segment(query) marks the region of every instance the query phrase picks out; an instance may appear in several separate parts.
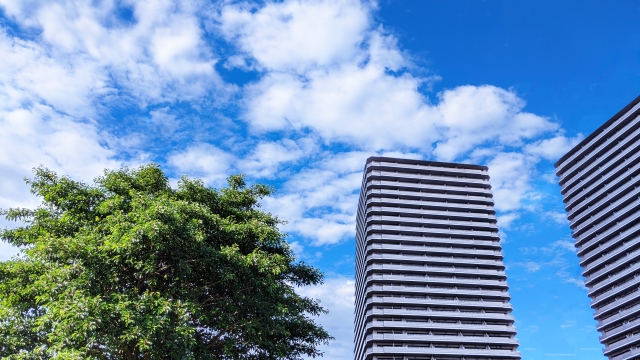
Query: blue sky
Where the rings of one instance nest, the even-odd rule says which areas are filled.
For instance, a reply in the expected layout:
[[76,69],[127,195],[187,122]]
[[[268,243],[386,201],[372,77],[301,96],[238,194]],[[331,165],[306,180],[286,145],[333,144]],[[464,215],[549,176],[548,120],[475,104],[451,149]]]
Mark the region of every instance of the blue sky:
[[[264,208],[289,221],[284,227],[299,258],[321,268],[327,275],[325,285],[300,290],[326,303],[331,313],[319,319],[337,339],[326,350],[328,359],[352,359],[352,340],[355,210],[364,161],[370,155],[402,156],[434,160],[472,162],[489,166],[504,244],[505,260],[522,352],[525,359],[603,359],[553,170],[553,162],[638,95],[640,75],[640,3],[631,1],[402,1],[330,0],[245,2],[241,1],[26,1],[0,0],[0,208],[37,205],[22,181],[38,163],[87,182],[106,168],[158,162],[174,180],[185,174],[203,179],[211,186],[222,186],[227,175],[239,172],[277,188],[276,196],[264,201]],[[16,250],[2,244],[0,258],[9,258]]]

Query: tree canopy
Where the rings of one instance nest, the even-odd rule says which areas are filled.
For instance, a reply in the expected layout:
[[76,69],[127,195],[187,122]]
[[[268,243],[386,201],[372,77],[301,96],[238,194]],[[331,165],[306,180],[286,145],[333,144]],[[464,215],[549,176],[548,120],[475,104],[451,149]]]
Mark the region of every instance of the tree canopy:
[[183,177],[173,189],[158,165],[151,164],[135,169],[108,170],[92,184],[78,182],[42,167],[35,169],[33,178],[26,181],[43,203],[36,209],[8,209],[1,212],[6,219],[21,222],[17,228],[0,230],[0,239],[21,248],[20,255],[0,263],[0,357],[10,359],[296,359],[321,355],[318,346],[332,339],[311,317],[327,312],[318,301],[295,294],[295,287],[319,284],[324,278],[319,270],[296,260],[283,234],[277,227],[280,222],[276,217],[259,209],[259,199],[271,194],[271,189],[263,185],[247,186],[241,175],[228,178],[229,186],[218,190],[205,186],[202,181]]

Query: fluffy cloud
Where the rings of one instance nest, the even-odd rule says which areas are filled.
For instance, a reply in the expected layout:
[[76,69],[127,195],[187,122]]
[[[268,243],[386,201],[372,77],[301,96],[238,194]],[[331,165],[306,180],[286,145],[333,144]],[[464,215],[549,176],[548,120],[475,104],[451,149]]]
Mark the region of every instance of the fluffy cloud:
[[[151,102],[193,98],[204,94],[212,85],[224,87],[214,68],[216,60],[204,38],[204,33],[197,14],[198,2],[149,1],[125,2],[97,2],[47,1],[16,2],[4,0],[0,2],[6,14],[23,27],[41,32],[36,40],[24,41],[28,47],[46,46],[46,56],[50,62],[65,66],[66,72],[80,75],[72,82],[58,81],[51,85],[77,90],[77,83],[88,82],[94,86],[108,87],[114,96],[126,94],[134,97],[143,104]],[[78,101],[85,105],[90,104],[85,97],[90,94],[85,91],[75,96],[66,96],[67,101]],[[69,92],[55,92],[51,86],[44,90],[62,97]],[[65,72],[49,73],[50,79],[59,79]],[[33,86],[41,89],[41,82],[35,81]],[[85,85],[79,90],[87,90]]]
[[323,316],[317,321],[336,339],[328,346],[324,346],[320,349],[325,352],[324,358],[335,360],[349,360],[353,359],[353,333],[355,290],[355,282],[347,278],[329,278],[321,285],[312,287],[300,288],[296,291],[302,295],[320,300],[321,304],[329,311],[328,315]]
[[366,3],[356,0],[317,0],[305,1],[296,0],[280,2],[268,2],[257,10],[255,5],[247,3],[222,7],[219,19],[221,32],[228,40],[237,43],[242,55],[256,60],[256,65],[265,70],[302,73],[311,68],[332,66],[351,59],[357,53],[361,41],[371,23],[369,7]]
[[168,165],[172,167],[180,174],[187,174],[192,177],[196,177],[202,179],[206,184],[218,186],[223,185],[226,178],[231,174],[231,169],[236,157],[213,145],[205,143],[199,143],[189,146],[187,149],[170,154],[167,161]]
[[348,152],[322,156],[321,160],[312,164],[291,177],[283,186],[283,194],[265,200],[265,208],[287,220],[288,224],[284,226],[283,230],[295,233],[311,240],[316,245],[334,244],[351,237],[355,234],[355,213],[357,208],[359,188],[362,180],[362,167],[368,154],[363,152]]

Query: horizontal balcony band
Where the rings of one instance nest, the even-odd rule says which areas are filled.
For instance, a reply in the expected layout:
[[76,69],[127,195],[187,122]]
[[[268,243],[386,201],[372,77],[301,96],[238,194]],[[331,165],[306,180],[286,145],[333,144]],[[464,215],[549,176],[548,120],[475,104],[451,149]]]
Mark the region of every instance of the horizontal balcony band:
[[[637,104],[624,114],[621,116],[613,123],[595,136],[574,153],[556,166],[557,172],[560,174],[564,174],[574,167],[579,167],[589,160],[590,157],[584,156],[586,151],[591,152],[590,148],[606,137],[610,137],[612,138],[602,143],[607,147],[607,141],[612,142],[617,140],[615,136],[611,136],[612,133],[619,133],[620,130],[624,131],[632,126],[632,122],[623,126],[621,129],[615,130],[616,125],[630,120],[635,117],[634,114],[640,108],[640,104]],[[585,157],[580,160],[576,159],[581,156]],[[567,165],[572,164],[571,167]]]
[[[577,230],[587,226],[591,223],[592,208],[597,209],[605,205],[605,203],[617,200],[622,194],[624,199],[633,196],[629,191],[630,188],[634,189],[638,183],[633,177],[629,178],[628,181],[621,185],[615,184],[616,180],[625,180],[624,177],[620,177],[600,189],[592,197],[579,197],[584,200],[572,208],[567,207],[567,214],[573,229]],[[592,198],[601,198],[595,203],[591,203]],[[638,166],[640,170],[640,162]]]
[[436,244],[456,245],[479,246],[501,249],[501,246],[498,239],[494,240],[467,239],[461,238],[441,237],[419,236],[384,234],[378,233],[380,234],[373,234],[369,235],[365,238],[366,243],[369,243],[373,241],[394,241],[413,242],[423,244],[431,243]]
[[511,350],[490,350],[468,349],[454,349],[432,348],[402,347],[380,347],[374,346],[374,347],[366,349],[367,360],[371,359],[374,356],[407,355],[429,355],[444,356],[448,355],[453,356],[463,356],[490,357],[495,360],[502,359],[520,359],[521,357],[519,352]]
[[639,244],[631,239],[619,239],[613,244],[619,246],[613,249],[608,253],[603,256],[598,257],[589,259],[585,261],[580,261],[580,264],[584,269],[591,268],[606,264],[610,264],[618,260],[613,258],[623,258],[630,253],[632,249]]
[[472,301],[450,300],[426,299],[422,299],[398,297],[391,297],[388,296],[384,297],[379,297],[367,298],[365,305],[378,305],[382,304],[387,305],[405,304],[420,305],[449,306],[468,308],[497,309],[509,312],[513,309],[510,303],[502,301]]
[[390,341],[410,343],[411,342],[424,342],[456,344],[483,344],[506,345],[518,346],[519,342],[515,338],[503,337],[489,337],[467,336],[444,336],[420,334],[413,335],[407,334],[371,334],[366,337],[366,342],[379,341]]
[[446,191],[453,191],[477,194],[479,196],[487,196],[492,197],[492,193],[489,188],[477,187],[471,187],[453,186],[436,184],[430,183],[408,182],[397,181],[379,180],[373,179],[364,184],[362,188],[367,189],[371,187],[378,186],[395,187],[417,189],[422,189]]
[[495,250],[473,249],[468,249],[455,247],[431,246],[426,245],[422,246],[415,245],[375,243],[369,245],[365,248],[365,252],[369,253],[373,251],[387,250],[392,251],[402,251],[425,254],[429,253],[438,254],[461,255],[461,254],[479,256],[498,259],[502,259],[503,255],[501,251]]
[[621,279],[634,273],[635,272],[640,271],[640,263],[635,263],[628,268],[623,271],[605,279],[599,282],[589,282],[585,281],[585,285],[589,287],[588,296],[591,296],[596,292],[619,281]]
[[630,348],[629,351],[622,354],[611,357],[610,356],[610,360],[631,360],[638,359],[638,356],[640,356],[640,348]]
[[[604,198],[595,205],[590,207],[588,213],[590,217],[584,221],[578,226],[574,227],[573,232],[575,235],[579,235],[591,229],[595,226],[602,227],[601,224],[611,217],[619,217],[624,216],[618,214],[625,212],[629,209],[633,208],[633,204],[637,203],[637,199],[640,198],[640,188],[638,188],[637,184],[633,184],[632,191],[623,190],[625,191],[623,195],[616,198],[616,194],[611,193]],[[609,200],[609,204],[605,203]]]
[[615,237],[614,234],[622,232],[621,230],[634,225],[634,223],[640,220],[640,212],[636,212],[638,213],[633,213],[628,216],[621,219],[614,225],[610,226],[608,229],[601,233],[597,233],[589,238],[581,237],[575,237],[577,243],[578,243],[595,238],[602,240],[608,240],[613,237]]
[[606,171],[607,176],[602,176],[599,178],[595,178],[593,174],[579,184],[567,190],[565,187],[562,187],[563,197],[563,202],[573,197],[584,194],[589,194],[595,190],[600,188],[606,182],[619,177],[626,172],[630,171],[637,166],[636,161],[640,160],[640,154],[637,153],[632,155],[625,161]]
[[621,293],[625,292],[633,288],[637,288],[640,283],[640,278],[632,278],[631,280],[617,287],[615,287],[605,292],[600,294],[597,296],[591,297],[593,306],[597,306],[601,303],[615,297]]
[[630,240],[624,241],[609,242],[602,247],[602,249],[597,249],[600,251],[593,251],[590,253],[588,259],[586,256],[580,260],[580,265],[584,267],[588,264],[592,266],[596,266],[605,263],[611,263],[612,258],[617,257],[621,254],[627,252],[633,248],[638,246],[638,243],[632,239]]
[[375,215],[369,215],[365,220],[366,225],[392,223],[399,225],[406,225],[410,226],[421,225],[432,225],[455,226],[460,230],[473,231],[482,231],[497,232],[498,230],[497,225],[494,223],[468,220],[468,221],[436,219],[401,216]]
[[640,329],[640,318],[627,322],[619,326],[609,330],[601,330],[600,343],[607,343],[611,339],[621,335],[628,331],[632,331]]
[[608,317],[604,317],[601,313],[593,317],[599,321],[597,327],[598,331],[602,331],[612,326],[617,322],[624,320],[630,317],[634,317],[640,314],[640,303],[632,306],[625,309],[620,309],[612,315],[609,315],[613,312],[609,311],[608,313]]
[[608,344],[607,343],[603,353],[605,356],[609,356],[614,353],[622,349],[627,348],[640,343],[640,334],[636,334],[632,335],[629,335],[626,337],[613,343]]
[[441,296],[449,296],[453,297],[462,296],[477,297],[503,299],[509,300],[510,296],[508,292],[485,290],[474,290],[452,289],[444,289],[402,286],[394,286],[388,285],[378,286],[374,285],[366,287],[364,294],[363,294],[365,298],[369,296],[373,293],[381,294],[390,293],[401,293],[407,295],[420,294],[418,295]]
[[[638,217],[637,211],[640,207],[640,197],[635,193],[635,197],[625,206],[619,209],[615,209],[616,204],[612,204],[611,209],[607,209],[606,214],[612,211],[614,212],[605,217],[603,216],[594,219],[594,226],[578,234],[576,233],[573,234],[574,238],[584,239],[590,237],[595,233],[604,231],[604,233],[615,227],[615,223],[622,223],[626,220]],[[580,249],[583,253],[588,250],[583,247]]]
[[[635,215],[633,218],[627,217],[629,218],[624,219],[614,227],[601,234],[596,234],[596,236],[592,238],[587,241],[582,241],[585,239],[576,239],[576,243],[579,252],[583,248],[592,247],[599,243],[603,241],[612,242],[616,242],[620,241],[628,236],[635,234],[640,228],[640,223],[636,224],[629,224],[633,221],[637,220]],[[615,234],[616,230],[620,233]],[[624,228],[623,230],[619,229]],[[631,225],[626,228],[625,227]]]
[[453,211],[446,211],[427,209],[405,207],[377,206],[369,206],[366,210],[365,215],[369,216],[370,214],[379,215],[395,216],[410,215],[419,214],[423,216],[428,216],[435,217],[439,216],[451,218],[454,218],[459,221],[459,219],[472,220],[487,223],[494,223],[498,220],[494,214],[485,213]]
[[365,173],[365,183],[369,182],[370,179],[375,178],[401,179],[422,180],[429,181],[427,180],[441,182],[445,184],[451,184],[454,186],[458,186],[463,187],[468,184],[471,185],[484,185],[481,187],[490,187],[489,181],[483,179],[461,178],[446,176],[442,176],[421,174],[402,172],[398,172],[375,170]]
[[502,279],[506,279],[506,275],[504,271],[492,269],[492,270],[473,269],[448,267],[438,267],[418,265],[413,265],[379,264],[373,264],[366,267],[366,273],[375,270],[383,270],[400,271],[424,273],[432,273],[444,275],[478,275],[495,277]]
[[366,190],[365,195],[367,198],[373,195],[379,195],[374,197],[393,197],[414,198],[423,199],[440,202],[450,202],[467,203],[471,202],[484,205],[493,206],[494,203],[491,197],[464,195],[445,194],[443,193],[414,191],[374,188]]
[[397,316],[419,318],[454,320],[467,320],[471,321],[475,320],[490,321],[503,321],[511,324],[515,318],[511,315],[507,315],[492,313],[479,313],[457,312],[434,311],[422,310],[388,309],[372,309],[365,312],[365,320],[374,316]]
[[372,282],[380,283],[387,282],[400,282],[410,284],[433,284],[435,285],[440,284],[444,285],[477,286],[482,287],[503,289],[507,290],[509,285],[504,281],[478,280],[456,279],[448,279],[440,277],[413,276],[397,275],[373,275],[365,277],[365,284],[368,284]]
[[410,226],[380,225],[376,224],[374,225],[370,225],[365,228],[365,234],[368,235],[373,232],[403,232],[406,234],[442,235],[455,236],[453,235],[464,236],[474,239],[476,238],[483,239],[495,239],[499,240],[498,232],[480,231],[472,231],[453,229],[441,228]]
[[[582,174],[592,174],[602,167],[620,160],[631,153],[640,146],[638,137],[640,136],[640,128],[637,128],[629,134],[616,138],[617,143],[603,153],[596,157],[592,155],[589,157],[589,161],[583,162],[584,167],[580,169],[575,167],[572,168],[573,171],[564,173],[560,180],[561,185],[569,187],[577,182]],[[637,126],[638,125],[631,122],[626,128]]]
[[442,209],[450,209],[475,211],[470,215],[474,215],[480,213],[494,214],[495,212],[493,206],[474,204],[468,204],[448,202],[437,202],[421,200],[403,199],[387,197],[377,197],[373,198],[368,198],[365,202],[367,207],[373,204],[380,204],[394,206],[394,205],[413,206],[417,208]]
[[516,335],[517,329],[511,325],[507,325],[463,324],[452,323],[452,324],[437,323],[425,321],[378,321],[376,320],[367,322],[365,326],[365,330],[376,329],[422,330],[434,330],[467,331],[483,331],[510,334]]
[[595,309],[594,318],[601,318],[608,314],[612,312],[619,311],[621,308],[640,301],[640,291],[636,291],[623,296],[612,302],[605,305],[601,305],[595,304],[592,300],[591,307]]
[[[588,281],[595,281],[603,276],[619,270],[620,268],[625,266],[629,262],[638,260],[640,254],[637,249],[612,262],[607,262],[601,265],[605,266],[596,271],[592,271],[597,266],[590,264],[583,266],[582,274],[586,277]],[[621,239],[616,239],[616,241],[622,241],[626,240],[626,236],[621,236]]]
[[400,170],[406,171],[409,169],[416,170],[416,172],[422,172],[440,174],[438,175],[458,176],[465,177],[465,175],[470,175],[476,178],[488,179],[489,176],[487,171],[465,168],[446,166],[424,165],[415,165],[403,163],[382,162],[372,161],[365,166],[365,172],[371,169],[395,171]]
[[387,260],[402,261],[408,263],[419,263],[424,264],[428,263],[435,264],[445,264],[449,265],[454,264],[460,265],[479,266],[478,265],[495,267],[500,270],[504,270],[504,264],[500,261],[495,260],[473,259],[459,258],[445,257],[423,256],[395,255],[393,254],[375,254],[365,257],[365,263],[369,263],[376,260]]

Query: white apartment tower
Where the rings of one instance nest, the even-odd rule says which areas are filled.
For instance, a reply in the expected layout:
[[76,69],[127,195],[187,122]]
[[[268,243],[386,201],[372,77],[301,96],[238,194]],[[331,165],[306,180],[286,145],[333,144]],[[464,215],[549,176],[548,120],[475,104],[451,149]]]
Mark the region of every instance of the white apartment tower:
[[354,360],[483,360],[520,359],[507,284],[487,167],[482,166],[378,157],[371,157],[366,161],[357,216],[356,261],[355,345]]
[[555,165],[568,218],[591,302],[591,307],[595,310],[594,317],[598,322],[597,329],[601,334],[600,341],[605,346],[604,355],[610,360],[627,360],[640,359],[640,97],[638,97],[562,157]]

